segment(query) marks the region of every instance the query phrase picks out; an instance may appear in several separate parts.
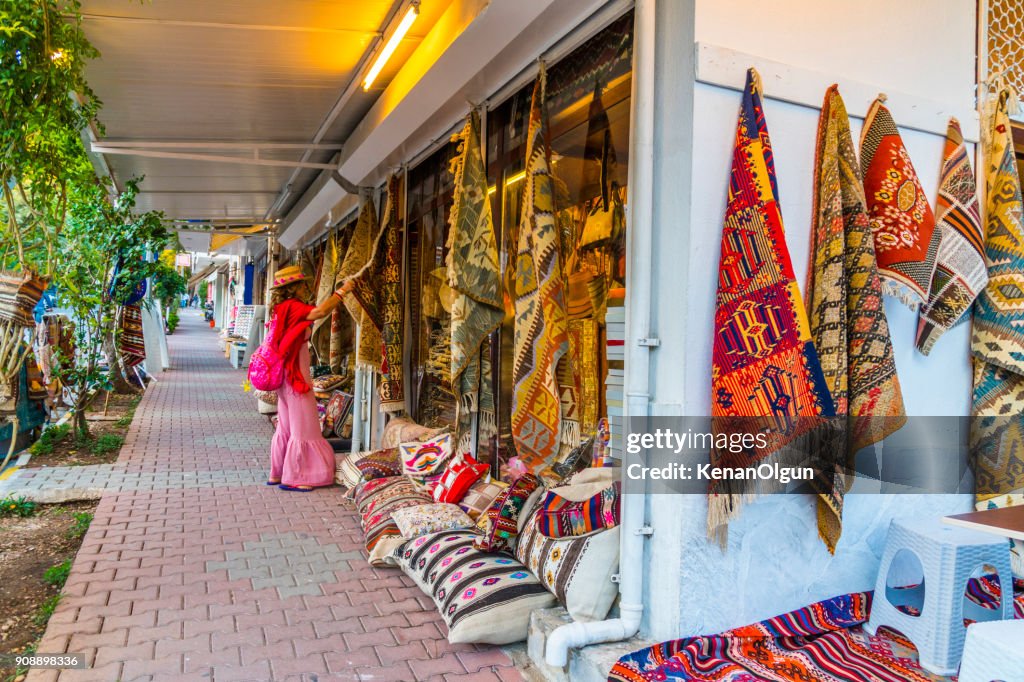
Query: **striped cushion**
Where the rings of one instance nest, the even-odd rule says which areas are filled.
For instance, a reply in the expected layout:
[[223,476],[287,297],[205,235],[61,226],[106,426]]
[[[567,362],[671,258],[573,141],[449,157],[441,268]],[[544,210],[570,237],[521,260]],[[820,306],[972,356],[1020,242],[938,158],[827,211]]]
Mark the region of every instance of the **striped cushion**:
[[18,325],[28,327],[36,326],[32,311],[41,298],[46,286],[46,281],[39,278],[30,273],[18,272],[0,271],[0,320],[12,322]]
[[620,517],[619,503],[620,495],[620,481],[615,481],[612,485],[582,501],[574,501],[561,496],[556,489],[547,491],[536,513],[537,530],[544,536],[555,539],[570,537],[580,537],[618,525]]
[[530,615],[533,610],[554,606],[555,599],[524,566],[508,555],[481,552],[473,548],[474,531],[456,530],[422,536],[409,541],[396,551],[399,565],[434,601],[449,629],[448,638],[450,643],[475,643],[506,644],[526,639]]
[[362,484],[356,489],[355,498],[357,509],[360,515],[366,550],[370,564],[377,566],[394,564],[393,551],[405,541],[391,514],[394,510],[433,502],[431,496],[423,492],[412,482],[403,476],[397,476],[372,480]]

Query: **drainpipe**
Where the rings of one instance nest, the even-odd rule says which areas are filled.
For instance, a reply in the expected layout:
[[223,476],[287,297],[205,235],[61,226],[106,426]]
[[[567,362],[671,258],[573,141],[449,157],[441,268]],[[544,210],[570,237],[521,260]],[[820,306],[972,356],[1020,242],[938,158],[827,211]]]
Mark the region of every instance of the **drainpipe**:
[[[659,344],[651,338],[651,277],[653,208],[654,136],[654,103],[656,0],[637,0],[635,11],[634,46],[634,89],[633,93],[631,161],[629,171],[629,254],[626,294],[628,361],[626,365],[626,414],[633,424],[649,416],[650,394],[650,351]],[[643,612],[643,560],[645,548],[644,538],[652,533],[645,520],[646,494],[624,493],[622,499],[619,590],[620,594],[620,618],[591,622],[574,622],[558,627],[547,638],[545,658],[549,665],[560,668],[567,666],[569,649],[583,647],[591,644],[628,639],[638,632]]]
[[363,437],[363,401],[365,372],[358,362],[358,353],[362,325],[358,323],[356,327],[355,342],[352,352],[357,354],[357,359],[354,379],[353,394],[351,444],[351,453],[355,454],[363,451],[362,443]]

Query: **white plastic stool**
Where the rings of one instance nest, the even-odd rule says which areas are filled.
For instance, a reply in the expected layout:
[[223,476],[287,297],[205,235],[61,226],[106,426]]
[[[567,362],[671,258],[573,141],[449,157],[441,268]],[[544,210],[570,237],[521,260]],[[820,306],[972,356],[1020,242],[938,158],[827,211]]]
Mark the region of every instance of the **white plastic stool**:
[[966,641],[958,682],[990,682],[997,680],[1004,682],[1024,682],[1024,620],[1007,620],[972,624],[967,630]]
[[[940,675],[955,675],[963,651],[966,629],[963,623],[965,617],[975,621],[1013,618],[1012,579],[1009,560],[1009,546],[1006,539],[942,523],[938,518],[892,521],[877,578],[869,621],[865,629],[872,636],[880,626],[891,626],[910,639],[918,649],[920,665],[929,672]],[[971,602],[964,603],[965,590],[973,572],[984,565],[992,566],[998,576],[1003,592],[1000,602],[1001,610],[986,609]],[[917,557],[923,570],[924,584],[912,589],[891,589],[886,582],[894,559],[901,550],[907,550]],[[913,616],[900,610],[897,606],[909,606],[918,609],[920,616]]]

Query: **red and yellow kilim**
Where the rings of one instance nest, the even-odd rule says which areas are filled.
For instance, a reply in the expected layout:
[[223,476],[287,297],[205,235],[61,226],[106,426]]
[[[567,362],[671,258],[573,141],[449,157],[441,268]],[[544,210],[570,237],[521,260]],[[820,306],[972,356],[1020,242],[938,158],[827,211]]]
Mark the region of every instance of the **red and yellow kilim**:
[[[834,415],[832,401],[824,380],[785,240],[771,147],[763,111],[759,79],[754,69],[749,70],[737,128],[727,206],[722,235],[713,347],[712,410],[714,430],[719,433],[735,430],[741,420],[747,429],[754,422],[769,430],[769,448],[740,455],[712,451],[713,465],[750,466],[767,458],[820,423],[817,418]],[[742,491],[725,486],[736,481],[720,481],[710,490],[709,531],[721,538],[728,519],[736,514]]]

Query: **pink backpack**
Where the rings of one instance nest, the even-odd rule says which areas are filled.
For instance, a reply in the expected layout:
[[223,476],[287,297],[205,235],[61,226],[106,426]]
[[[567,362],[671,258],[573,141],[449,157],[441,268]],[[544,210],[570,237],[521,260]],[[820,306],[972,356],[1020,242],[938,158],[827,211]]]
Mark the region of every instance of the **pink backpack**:
[[262,391],[273,391],[279,389],[283,382],[285,373],[284,360],[272,344],[276,330],[276,317],[269,324],[268,333],[260,347],[251,355],[248,371],[248,379],[253,388]]

